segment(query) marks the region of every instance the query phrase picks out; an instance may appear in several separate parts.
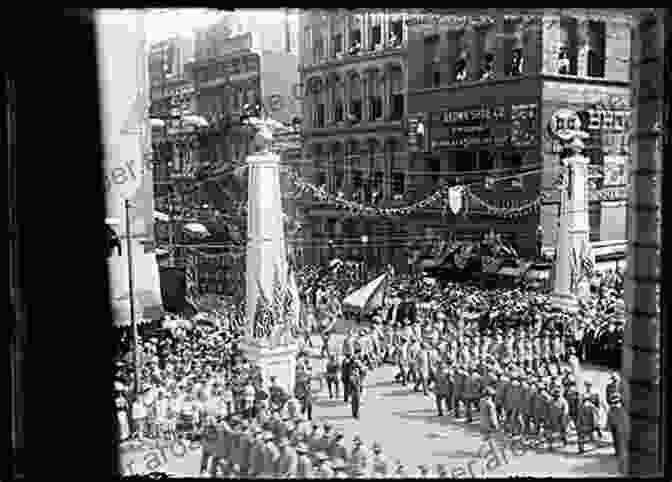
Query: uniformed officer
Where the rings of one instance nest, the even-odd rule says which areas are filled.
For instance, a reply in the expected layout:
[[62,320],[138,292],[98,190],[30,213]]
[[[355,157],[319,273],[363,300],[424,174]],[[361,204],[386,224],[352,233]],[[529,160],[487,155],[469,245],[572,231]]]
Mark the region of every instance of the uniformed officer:
[[550,393],[548,383],[544,380],[540,386],[540,393],[538,399],[536,417],[539,424],[539,434],[545,436],[551,430],[550,423],[550,409],[552,401],[553,400]]
[[334,477],[334,472],[331,466],[329,458],[327,454],[323,452],[318,452],[315,457],[317,461],[317,467],[316,474],[317,478],[321,478],[326,479]]
[[624,386],[621,382],[619,375],[615,372],[610,373],[609,381],[605,390],[605,399],[607,402],[611,399],[613,395],[618,394],[623,397]]
[[311,459],[308,455],[309,450],[307,446],[303,443],[299,443],[295,449],[298,455],[297,464],[297,478],[313,478],[313,463]]
[[264,435],[265,446],[264,451],[264,462],[261,477],[267,478],[275,475],[279,458],[280,458],[280,452],[277,446],[274,442],[274,435],[270,432],[266,432]]
[[468,404],[467,415],[467,422],[470,423],[472,422],[472,412],[471,410],[474,406],[478,411],[479,407],[480,401],[484,386],[483,383],[482,378],[478,371],[474,368],[472,370],[470,379],[471,385],[471,395],[470,399],[471,403]]
[[464,401],[465,393],[466,373],[464,369],[459,365],[458,365],[455,371],[454,380],[454,391],[453,400],[454,404],[453,406],[454,416],[459,419],[460,416],[460,404]]
[[260,428],[255,429],[255,437],[250,452],[248,464],[248,475],[255,477],[261,474],[264,469],[265,447],[264,433],[262,429]]
[[246,430],[242,432],[239,439],[238,454],[238,459],[236,462],[240,467],[241,473],[245,474],[248,473],[249,467],[249,463],[250,453],[252,449],[254,441],[254,434],[249,426],[248,426]]
[[354,367],[352,372],[350,381],[351,391],[350,395],[352,415],[354,419],[359,419],[360,415],[360,411],[362,392],[363,375],[359,367]]
[[607,425],[611,433],[614,445],[614,450],[617,457],[624,453],[626,449],[627,439],[627,415],[622,404],[622,397],[618,394],[614,394],[609,403],[609,410],[607,416]]
[[567,424],[569,411],[566,399],[562,396],[562,392],[561,388],[557,386],[553,388],[552,395],[553,399],[550,405],[549,416],[549,425],[550,429],[547,438],[549,450],[553,450],[553,440],[556,433],[560,435],[563,446],[567,446]]
[[449,411],[449,399],[450,395],[449,380],[449,368],[444,364],[442,364],[441,368],[437,374],[435,383],[433,389],[435,393],[435,397],[437,412],[439,417],[444,416],[444,405]]
[[494,403],[495,389],[491,387],[486,387],[485,393],[480,402],[480,418],[481,432],[485,441],[489,440],[493,433],[499,430],[499,423],[496,408]]
[[294,477],[297,475],[298,461],[298,455],[294,447],[289,444],[289,440],[285,437],[282,437],[278,442],[278,446],[280,450],[280,455],[277,466],[277,475],[284,478],[289,477]]
[[344,443],[344,437],[342,433],[337,433],[333,438],[333,440],[328,452],[331,458],[339,458],[345,460],[346,462],[350,459],[348,451]]
[[362,476],[367,477],[371,471],[371,454],[369,450],[362,442],[361,438],[356,434],[353,439],[353,449],[351,455],[351,463],[353,476],[361,477]]
[[531,398],[531,392],[530,381],[526,375],[521,376],[520,397],[520,401],[517,409],[516,432],[517,435],[526,435],[527,427],[529,426]]
[[348,468],[347,464],[344,459],[338,458],[334,458],[336,459],[331,459],[331,463],[334,473],[334,477],[340,479],[345,479],[349,478],[349,475],[347,469]]
[[494,401],[498,412],[499,418],[504,421],[506,421],[507,405],[508,393],[510,380],[506,373],[498,371],[500,375],[495,387],[496,393]]
[[599,422],[599,414],[597,408],[593,404],[591,398],[584,398],[579,409],[576,423],[578,443],[578,453],[581,454],[585,452],[585,443],[588,441],[594,441],[594,436],[595,428]]
[[388,458],[382,453],[382,449],[379,443],[375,442],[372,447],[373,454],[372,463],[372,470],[374,477],[379,478],[386,478],[390,471],[390,464]]
[[581,404],[581,398],[576,384],[572,381],[566,385],[565,392],[565,397],[568,403],[569,419],[574,425],[578,429],[578,420],[579,411]]

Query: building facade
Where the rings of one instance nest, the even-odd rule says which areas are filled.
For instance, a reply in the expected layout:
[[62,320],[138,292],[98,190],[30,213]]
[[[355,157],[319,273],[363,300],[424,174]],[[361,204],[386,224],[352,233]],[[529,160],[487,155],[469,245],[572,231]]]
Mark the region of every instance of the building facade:
[[[596,174],[590,188],[590,212],[591,242],[624,252],[626,235],[625,230],[626,170],[629,162],[628,139],[630,105],[629,76],[630,29],[628,15],[613,10],[601,12],[597,9],[565,9],[518,12],[504,9],[494,14],[485,9],[466,16],[464,11],[451,12],[455,21],[435,23],[415,22],[409,33],[408,56],[408,105],[410,124],[425,126],[417,146],[410,150],[425,192],[436,190],[442,181],[451,184],[468,184],[474,196],[466,196],[464,210],[455,216],[450,211],[430,210],[416,219],[419,234],[428,226],[444,236],[479,237],[492,227],[515,245],[522,256],[534,256],[537,226],[542,225],[544,246],[554,246],[557,235],[559,197],[553,185],[558,172],[561,150],[557,135],[562,130],[581,128],[589,133],[585,151]],[[543,193],[541,209],[508,219],[492,215],[498,210],[516,208],[536,200]]]
[[[406,44],[408,35],[405,14],[384,12],[330,11],[311,10],[302,13],[300,18],[301,46],[300,72],[303,97],[303,124],[302,129],[305,161],[301,175],[314,184],[323,186],[330,192],[351,200],[383,207],[391,207],[408,203],[413,197],[413,187],[409,182],[409,169],[404,122],[406,114]],[[306,197],[300,200],[300,208],[308,220],[302,235],[304,263],[321,263],[333,257],[366,258],[372,270],[388,263],[403,263],[400,248],[406,238],[403,227],[393,219],[367,218]]]

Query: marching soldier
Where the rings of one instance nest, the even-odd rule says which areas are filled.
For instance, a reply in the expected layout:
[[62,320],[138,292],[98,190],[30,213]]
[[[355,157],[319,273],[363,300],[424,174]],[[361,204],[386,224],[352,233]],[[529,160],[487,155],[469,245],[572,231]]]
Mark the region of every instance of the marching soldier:
[[499,429],[499,424],[496,410],[493,398],[495,394],[495,390],[491,387],[487,387],[484,395],[480,402],[480,414],[481,430],[484,440],[488,441],[493,433]]
[[382,449],[379,443],[375,442],[372,447],[373,451],[372,468],[374,477],[379,478],[386,478],[389,473],[390,469],[390,464],[388,458],[382,453]]
[[308,455],[309,450],[307,446],[303,443],[299,443],[295,449],[298,455],[297,464],[297,477],[306,479],[313,478],[313,464],[311,459]]
[[538,427],[538,432],[540,436],[545,436],[550,429],[550,410],[552,399],[547,382],[542,381],[540,387],[537,406],[537,411],[535,416],[539,424]]
[[532,395],[531,392],[530,381],[526,376],[521,377],[520,399],[517,411],[516,429],[518,435],[526,435],[529,424],[531,400]]
[[261,477],[267,478],[275,475],[279,458],[280,458],[280,452],[277,446],[273,441],[274,437],[271,432],[266,432],[264,435],[265,446],[264,451],[264,462]]
[[348,404],[351,391],[351,380],[352,370],[354,363],[354,359],[352,355],[346,355],[341,368],[341,377],[343,388],[344,398],[344,402]]
[[295,449],[289,445],[289,441],[285,436],[279,440],[278,445],[280,449],[280,455],[278,462],[277,474],[281,477],[285,478],[289,477],[291,478],[296,477],[298,466],[298,455]]
[[496,393],[494,401],[498,412],[499,418],[506,421],[507,403],[509,384],[510,380],[506,374],[498,371],[500,375],[495,387]]
[[537,435],[539,431],[539,422],[537,418],[538,414],[537,405],[538,405],[540,396],[537,382],[533,377],[529,383],[528,399],[529,403],[528,408],[528,413],[529,413],[526,430],[528,435]]
[[444,404],[448,410],[449,408],[449,398],[450,394],[449,381],[449,370],[445,364],[442,364],[441,370],[437,374],[435,383],[433,389],[435,393],[435,397],[437,412],[439,417],[444,417]]
[[326,380],[330,399],[334,399],[334,392],[337,399],[340,395],[339,385],[340,365],[335,354],[332,354],[329,359],[326,365]]
[[361,476],[368,477],[371,470],[371,455],[367,447],[362,442],[361,438],[357,435],[353,439],[353,449],[351,455],[352,476]]
[[343,434],[339,433],[334,436],[333,441],[329,449],[328,453],[332,459],[336,458],[345,460],[347,462],[350,458],[347,449],[344,444],[344,438]]
[[578,443],[578,453],[582,455],[585,451],[585,443],[588,441],[595,441],[594,436],[595,428],[599,422],[599,413],[597,409],[593,404],[591,398],[584,398],[579,409],[576,423]]
[[567,425],[569,409],[566,399],[562,395],[561,387],[554,387],[552,394],[553,398],[549,408],[549,430],[547,438],[549,451],[553,451],[553,441],[555,434],[559,434],[564,447],[567,445]]
[[565,397],[568,403],[569,419],[574,425],[578,429],[578,420],[579,412],[581,405],[581,398],[575,383],[573,381],[567,385],[565,392]]
[[334,477],[334,472],[332,468],[330,463],[329,458],[325,452],[319,452],[315,455],[318,462],[318,467],[316,473],[317,478],[322,478],[326,479]]
[[354,419],[359,419],[360,414],[360,410],[362,391],[362,375],[360,367],[355,367],[352,372],[351,377],[350,384],[352,392],[350,393],[352,415]]

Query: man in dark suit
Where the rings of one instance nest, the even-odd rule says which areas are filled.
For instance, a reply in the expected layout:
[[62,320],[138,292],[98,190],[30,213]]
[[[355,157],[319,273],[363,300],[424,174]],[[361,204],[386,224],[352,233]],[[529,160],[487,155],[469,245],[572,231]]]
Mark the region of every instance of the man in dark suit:
[[353,360],[351,356],[346,356],[342,364],[341,374],[344,392],[344,402],[348,403],[351,390],[351,377],[353,364]]

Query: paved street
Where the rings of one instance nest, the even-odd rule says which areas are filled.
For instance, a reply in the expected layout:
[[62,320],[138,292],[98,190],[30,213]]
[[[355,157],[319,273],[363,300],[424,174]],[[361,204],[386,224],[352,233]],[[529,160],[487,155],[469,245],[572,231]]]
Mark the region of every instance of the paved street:
[[[617,463],[610,446],[606,447],[610,438],[607,433],[602,447],[582,455],[577,454],[574,436],[570,436],[570,445],[565,449],[560,447],[552,453],[531,448],[526,450],[513,446],[501,437],[495,440],[500,452],[490,451],[480,438],[478,421],[468,425],[462,421],[453,421],[447,417],[439,418],[436,414],[433,399],[391,382],[397,369],[385,365],[369,375],[366,383],[364,403],[361,410],[361,418],[358,422],[351,417],[350,407],[339,400],[330,401],[325,389],[318,397],[314,411],[314,420],[322,422],[328,421],[345,434],[348,445],[356,433],[370,446],[375,441],[379,441],[387,455],[394,460],[401,460],[413,474],[419,464],[445,464],[455,476],[470,477],[541,476],[584,477],[618,476]],[[185,450],[179,445],[165,449],[165,462],[159,470],[195,477],[199,470],[200,449]],[[141,473],[152,467],[150,460],[157,461],[157,450],[124,456],[124,464],[133,459],[135,472]],[[587,366],[585,376],[591,379],[599,393],[603,393],[607,380],[606,371]],[[321,360],[313,364],[316,370],[323,365]],[[314,336],[315,345],[319,347],[319,340]],[[334,346],[341,340],[339,336],[335,341]]]

